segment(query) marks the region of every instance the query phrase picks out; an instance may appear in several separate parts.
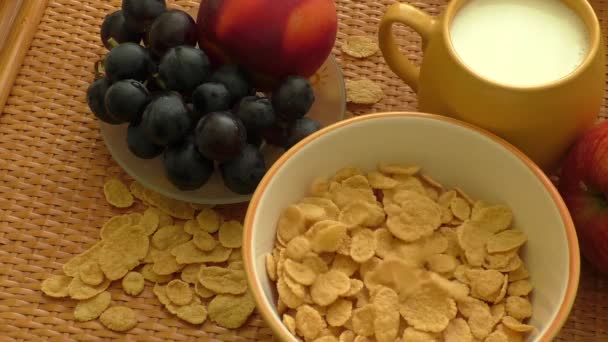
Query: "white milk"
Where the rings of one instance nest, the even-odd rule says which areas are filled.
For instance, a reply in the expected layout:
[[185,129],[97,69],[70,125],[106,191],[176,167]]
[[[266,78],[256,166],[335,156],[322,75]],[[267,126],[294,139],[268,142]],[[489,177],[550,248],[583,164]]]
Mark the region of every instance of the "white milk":
[[453,45],[457,53],[464,62],[478,74],[497,82],[515,86],[527,86],[538,85],[557,80],[569,74],[579,66],[587,54],[589,44],[587,30],[581,18],[572,10],[559,0],[473,0],[460,9],[453,21],[450,32]]

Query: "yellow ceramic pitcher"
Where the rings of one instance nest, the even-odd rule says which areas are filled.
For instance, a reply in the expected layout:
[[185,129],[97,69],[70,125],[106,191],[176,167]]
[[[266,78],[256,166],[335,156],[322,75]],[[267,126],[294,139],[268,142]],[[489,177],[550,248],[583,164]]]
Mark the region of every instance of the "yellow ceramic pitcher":
[[[458,11],[469,0],[452,0],[442,15],[434,18],[408,4],[395,4],[389,7],[380,23],[379,36],[380,47],[389,67],[412,88],[417,92],[420,111],[448,115],[484,128],[504,138],[519,148],[541,166],[547,169],[555,165],[580,133],[591,126],[597,118],[601,106],[605,82],[604,45],[598,20],[590,4],[583,0],[562,0],[580,16],[588,29],[590,46],[586,58],[574,72],[556,81],[537,86],[519,87],[494,82],[475,73],[459,58],[452,45],[449,30],[452,21]],[[402,23],[411,27],[421,35],[423,42],[423,60],[420,70],[405,56],[400,53],[393,36],[392,28],[395,23]]]

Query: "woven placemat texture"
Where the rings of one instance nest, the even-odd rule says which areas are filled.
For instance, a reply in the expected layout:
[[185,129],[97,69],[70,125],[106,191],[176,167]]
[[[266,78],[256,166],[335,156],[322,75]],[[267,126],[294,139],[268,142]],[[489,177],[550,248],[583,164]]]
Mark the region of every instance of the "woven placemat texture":
[[[43,296],[39,290],[39,283],[49,275],[60,273],[62,264],[75,254],[80,253],[97,241],[99,227],[106,219],[122,212],[106,205],[101,189],[105,180],[113,176],[128,180],[127,176],[111,158],[100,137],[98,124],[85,104],[85,92],[93,77],[93,63],[105,52],[98,39],[99,26],[104,16],[119,6],[120,0],[50,0],[0,118],[0,341],[104,340],[117,339],[156,341],[212,340],[219,341],[263,341],[272,339],[271,332],[256,314],[240,330],[226,330],[206,321],[201,327],[189,325],[175,318],[163,309],[148,286],[140,296],[133,298],[126,295],[114,284],[112,291],[114,303],[126,302],[137,311],[139,322],[136,328],[125,334],[114,333],[103,327],[97,320],[84,323],[73,322],[74,301],[53,299]],[[416,95],[389,71],[380,55],[363,60],[357,60],[341,54],[338,47],[346,36],[363,34],[375,36],[380,18],[386,6],[397,1],[337,0],[340,22],[338,42],[335,52],[348,79],[365,77],[376,81],[383,86],[386,97],[374,106],[348,106],[349,114],[356,115],[377,111],[400,110],[416,110]],[[608,340],[608,279],[596,274],[584,265],[579,294],[570,318],[558,341],[588,340],[593,341]],[[417,62],[421,58],[419,36],[404,28],[399,31],[399,40],[405,53]],[[423,0],[409,2],[431,14],[439,14],[447,1]],[[593,4],[605,28],[608,24],[608,0],[592,0]],[[222,207],[222,212],[234,218],[242,218],[246,206]],[[173,6],[189,10],[198,5],[198,1],[168,1]],[[608,110],[604,108],[601,115],[608,116]]]

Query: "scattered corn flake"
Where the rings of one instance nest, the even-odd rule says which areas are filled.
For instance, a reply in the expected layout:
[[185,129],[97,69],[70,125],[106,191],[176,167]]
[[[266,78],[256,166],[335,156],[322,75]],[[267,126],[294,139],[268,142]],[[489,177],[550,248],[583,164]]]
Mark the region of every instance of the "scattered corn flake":
[[403,192],[403,191],[407,191],[414,192],[427,198],[427,192],[423,184],[417,177],[413,176],[409,176],[395,175],[394,178],[399,181],[398,185],[395,189],[391,190],[387,190],[388,192],[393,191],[393,200],[400,203],[405,199],[412,199],[410,195]]
[[317,275],[315,280],[310,289],[311,298],[314,303],[322,306],[326,306],[334,302],[338,297],[338,296],[346,294],[350,288],[350,280],[344,273],[334,270],[329,270],[328,272]]
[[86,262],[79,267],[79,276],[82,282],[88,285],[94,286],[98,285],[103,281],[105,277],[98,263],[94,259]]
[[338,327],[342,326],[351,318],[352,314],[352,301],[343,299],[339,299],[335,301],[335,302],[328,306],[326,316],[327,323],[331,326]]
[[155,207],[150,207],[146,210],[149,210],[156,213],[159,217],[159,223],[158,227],[161,228],[167,226],[173,225],[174,224],[174,220],[171,216]]
[[229,329],[236,329],[242,326],[253,312],[255,307],[255,304],[251,295],[248,292],[238,296],[221,294],[213,298],[208,305],[208,310],[209,318],[220,326]]
[[350,251],[350,255],[353,260],[359,263],[363,263],[367,261],[372,258],[375,254],[376,250],[376,242],[375,235],[373,231],[369,229],[359,229],[354,235],[353,233]]
[[402,336],[402,341],[413,342],[439,342],[438,336],[436,334],[422,331],[416,329],[412,327],[408,327],[404,329]]
[[108,291],[104,291],[95,296],[91,298],[86,300],[80,301],[76,304],[74,311],[74,316],[75,320],[83,322],[92,320],[98,318],[109,306],[111,302],[111,295]]
[[460,220],[464,221],[465,220],[469,218],[470,214],[470,207],[468,202],[463,199],[459,197],[456,197],[451,200],[450,204],[450,208],[454,216]]
[[199,281],[198,280],[198,274],[200,269],[203,264],[201,263],[196,263],[192,264],[189,264],[185,266],[182,270],[180,275],[180,279],[185,282],[190,284],[194,284]]
[[509,316],[504,316],[502,319],[502,323],[508,328],[514,331],[519,332],[528,332],[534,330],[534,326],[522,323],[513,317]]
[[247,288],[247,282],[244,271],[240,270],[235,270],[214,266],[205,266],[200,269],[198,278],[200,283],[209,289],[219,294],[231,294],[238,295],[246,292]]
[[69,294],[69,287],[71,283],[74,278],[69,276],[61,275],[54,275],[44,280],[41,284],[41,289],[44,294],[50,297],[57,298],[67,297]]
[[[101,283],[95,286],[91,286],[84,283],[78,277],[74,277],[71,281],[68,287],[68,291],[69,295],[72,299],[81,300],[85,300],[93,297],[106,290],[109,286],[111,282],[109,279],[106,279]],[[61,291],[57,293],[62,293]]]
[[169,305],[171,302],[167,296],[166,291],[166,285],[161,285],[157,283],[158,284],[155,284],[153,288],[153,292],[159,301],[159,302],[165,306]]
[[199,230],[194,233],[192,240],[193,244],[202,251],[211,251],[216,247],[218,243],[212,235],[205,231]]
[[340,246],[342,241],[346,238],[347,234],[347,229],[344,224],[338,223],[320,229],[312,236],[311,245],[312,250],[317,253],[326,252],[333,252],[337,251]]
[[471,295],[476,298],[492,302],[496,297],[496,296],[504,285],[505,279],[504,275],[502,273],[495,270],[487,270],[471,269],[464,272],[469,281],[471,288]]
[[[367,288],[363,287],[355,296],[356,301],[355,305],[358,309],[370,303],[370,297],[369,292]],[[345,323],[345,327],[346,327],[352,330],[352,327],[348,327]]]
[[106,201],[113,206],[120,208],[126,208],[132,206],[134,202],[134,199],[131,193],[125,184],[119,180],[114,178],[107,181],[104,185],[103,190]]
[[131,308],[124,306],[115,306],[107,309],[102,313],[99,319],[101,323],[109,329],[115,331],[122,332],[127,331],[135,327],[137,323],[137,319],[135,313]]
[[277,279],[277,275],[276,264],[274,259],[271,253],[270,253],[266,255],[265,259],[265,263],[267,274],[270,280],[272,281],[276,281]]
[[471,220],[478,226],[484,230],[495,234],[507,229],[511,225],[513,217],[512,211],[509,207],[502,205],[487,206],[483,205],[477,210],[472,210]]
[[222,224],[219,230],[218,237],[219,241],[224,247],[229,248],[240,248],[242,244],[243,226],[239,222],[234,220],[230,220]]
[[232,250],[224,247],[218,244],[212,251],[206,252],[199,249],[191,240],[175,247],[171,250],[171,254],[175,256],[177,262],[181,264],[202,263],[218,263],[226,261],[230,256]]
[[137,223],[133,221],[133,216],[126,214],[122,215],[114,216],[104,223],[100,231],[100,235],[103,240],[106,240],[118,230],[124,227],[129,226]]
[[171,274],[167,275],[160,275],[153,271],[153,264],[145,264],[140,271],[140,272],[144,278],[145,279],[151,282],[156,283],[165,283],[171,280],[172,279],[172,275]]
[[294,317],[288,314],[283,314],[282,320],[284,324],[291,334],[296,335],[296,323]]
[[506,313],[510,316],[516,319],[521,320],[531,317],[533,309],[531,303],[527,298],[516,296],[509,296],[506,300]]
[[297,308],[295,318],[296,327],[296,331],[299,335],[304,337],[306,339],[313,339],[317,337],[325,326],[325,322],[319,312],[312,307],[305,304]]
[[376,309],[373,304],[367,304],[352,311],[352,316],[351,321],[353,330],[357,335],[366,337],[373,336],[375,332],[374,327],[375,313]]
[[133,196],[138,199],[145,203],[146,201],[145,197],[144,196],[144,188],[142,184],[136,181],[134,181],[130,183],[129,188],[130,191]]
[[[335,336],[331,335],[323,335],[314,340],[314,342],[338,342],[338,340]],[[329,333],[331,333],[330,331]]]
[[344,41],[341,48],[344,53],[352,57],[359,58],[366,58],[371,56],[377,53],[379,49],[377,42],[373,37],[356,35],[347,37]]
[[166,294],[169,299],[173,304],[178,305],[185,305],[191,302],[194,294],[188,283],[178,279],[174,279],[166,285]]
[[377,342],[394,342],[399,332],[400,321],[399,306],[399,298],[397,293],[393,289],[382,286],[374,290],[372,294],[372,304],[375,309],[375,316],[373,324],[374,324],[375,336]]
[[444,342],[473,342],[473,336],[470,329],[468,323],[464,319],[460,318],[455,318],[454,320],[450,321],[447,327],[443,332]]
[[138,224],[143,227],[146,235],[150,236],[159,228],[160,218],[157,211],[150,208],[148,208],[143,214],[142,218]]
[[212,209],[208,208],[209,209],[204,209],[195,217],[201,229],[210,233],[214,233],[218,231],[223,221],[221,215],[216,211]]
[[122,282],[122,287],[125,293],[132,296],[137,296],[144,290],[145,280],[142,274],[138,272],[129,272],[123,277]]
[[199,282],[197,281],[195,284],[195,288],[194,290],[197,295],[204,299],[207,299],[212,297],[216,295],[213,291],[210,290],[205,287]]
[[175,256],[171,254],[171,251],[167,250],[163,250],[158,252],[158,254],[154,256],[154,262],[152,270],[159,275],[170,275],[181,270],[184,266],[184,264],[178,262]]
[[489,310],[474,310],[468,318],[468,324],[472,333],[474,337],[482,340],[488,335],[492,332],[494,324],[491,314]]
[[188,203],[170,198],[149,189],[144,189],[144,199],[152,205],[167,214],[173,217],[185,220],[188,220],[194,218],[195,209]]
[[172,225],[163,227],[157,230],[152,237],[152,245],[157,248],[161,250],[166,250],[186,242],[190,240],[192,236],[184,231],[184,227],[181,225]]
[[194,324],[201,324],[206,321],[208,315],[207,310],[205,306],[199,303],[192,303],[187,305],[181,306],[176,309],[175,315],[179,318],[189,323]]
[[300,284],[308,286],[313,284],[316,278],[317,274],[310,268],[308,266],[290,259],[286,259],[284,266],[284,269],[287,275]]
[[453,214],[451,210],[447,207],[445,207],[441,206],[441,220],[442,224],[449,224],[452,222],[453,218]]
[[200,232],[207,232],[201,228],[197,220],[195,219],[190,219],[192,220],[187,220],[184,224],[184,231],[189,234],[191,235],[195,235],[195,233]]
[[527,236],[523,231],[515,229],[510,229],[500,232],[493,236],[487,241],[486,248],[489,253],[493,253],[504,252],[515,249],[523,245],[527,240]]
[[507,342],[509,341],[507,337],[503,332],[496,330],[491,333],[485,338],[484,342]]
[[380,101],[384,97],[384,93],[382,89],[379,84],[371,80],[366,78],[355,80],[347,80],[346,83],[347,101],[352,103],[359,104],[374,104]]
[[455,190],[449,190],[444,192],[439,196],[439,197],[437,201],[441,206],[445,207],[449,207],[453,199],[457,197],[457,194]]
[[73,277],[77,277],[79,274],[79,267],[84,263],[91,260],[97,260],[104,242],[100,241],[88,249],[84,252],[71,258],[69,261],[64,264],[62,268],[65,275]]
[[409,296],[401,303],[400,312],[402,316],[410,325],[419,330],[430,332],[441,332],[446,328],[450,320],[456,316],[457,308],[455,301],[444,292],[435,286],[427,286],[414,295]]
[[531,282],[528,280],[522,279],[524,280],[520,280],[512,282],[508,285],[508,294],[511,296],[526,296],[533,290],[533,286]]

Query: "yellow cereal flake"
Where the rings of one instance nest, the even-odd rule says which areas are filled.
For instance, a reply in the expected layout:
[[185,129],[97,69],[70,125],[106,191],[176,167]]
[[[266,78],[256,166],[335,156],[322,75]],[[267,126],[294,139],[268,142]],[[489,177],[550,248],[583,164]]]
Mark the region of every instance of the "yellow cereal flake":
[[212,209],[204,209],[197,215],[196,219],[201,229],[205,230],[209,233],[214,233],[218,231],[223,221],[223,220],[219,213]]
[[319,312],[312,307],[306,304],[301,306],[297,309],[295,317],[296,331],[299,335],[307,339],[314,339],[320,334],[322,329],[326,326],[325,322],[321,316]]
[[124,183],[117,179],[109,179],[104,185],[103,189],[105,198],[108,203],[118,208],[126,208],[132,206],[134,202],[133,196],[127,187]]
[[152,270],[157,274],[162,276],[163,275],[170,275],[181,270],[185,266],[178,262],[175,256],[172,255],[170,251],[166,250],[161,250],[154,258],[154,262]]
[[214,238],[212,235],[207,232],[203,231],[197,231],[194,235],[192,241],[194,245],[202,251],[210,251],[214,249],[217,245],[218,243]]
[[100,322],[106,327],[111,330],[121,332],[127,331],[135,327],[137,323],[137,319],[135,313],[131,308],[124,306],[115,306],[107,309],[101,314],[100,318]]
[[69,294],[69,287],[73,279],[73,277],[62,275],[54,275],[44,280],[41,284],[41,289],[44,294],[50,297],[57,298],[67,297]]
[[479,311],[486,311],[490,312],[490,308],[489,308],[488,304],[478,299],[472,297],[468,297],[465,299],[458,300],[457,304],[459,313],[465,318],[469,318],[474,312]]
[[77,277],[72,279],[68,287],[68,291],[69,295],[72,299],[81,300],[85,300],[93,297],[106,290],[109,286],[111,281],[108,279],[106,279],[101,283],[95,286],[88,285],[83,282]]
[[338,220],[346,225],[350,227],[359,226],[376,227],[383,223],[385,218],[385,214],[381,207],[368,201],[357,200],[350,203],[343,208],[339,215]]
[[304,233],[306,229],[306,220],[302,211],[297,205],[292,205],[283,210],[279,219],[277,226],[277,238],[285,243],[288,243],[291,239]]
[[329,186],[329,184],[326,178],[320,177],[316,177],[313,181],[310,188],[310,194],[313,196],[321,196],[325,194],[328,190]]
[[373,336],[375,332],[374,328],[375,312],[375,308],[373,304],[368,304],[353,310],[351,319],[352,323],[352,329],[357,335],[366,337]]
[[100,235],[103,240],[111,239],[110,238],[114,233],[118,230],[124,227],[130,226],[136,224],[136,222],[133,222],[133,216],[129,215],[119,215],[111,218],[105,222],[100,231]]
[[439,206],[434,202],[426,197],[420,196],[408,190],[404,191],[409,198],[401,202],[401,214],[397,216],[389,216],[386,222],[388,228],[394,236],[404,241],[409,242],[415,241],[423,237],[431,235],[441,224],[441,214]]
[[356,336],[354,332],[351,330],[346,330],[342,331],[338,338],[339,342],[354,342]]
[[311,246],[309,240],[303,236],[298,236],[289,241],[286,247],[286,256],[294,260],[299,261],[303,259],[311,250]]
[[144,228],[145,234],[149,236],[153,234],[158,229],[160,221],[160,217],[157,211],[151,209],[153,208],[148,208],[143,214],[142,218],[138,224]]
[[416,174],[421,170],[421,166],[411,165],[409,166],[405,165],[385,163],[379,163],[377,167],[379,172],[389,175],[395,175],[412,176]]
[[125,293],[132,296],[137,296],[144,290],[145,280],[142,274],[137,272],[128,272],[122,280],[122,287]]
[[491,333],[485,338],[484,342],[509,342],[507,335],[505,335],[502,331],[496,330],[495,331]]
[[509,342],[523,342],[524,339],[523,334],[510,329],[503,324],[502,323],[497,325],[496,331],[502,333],[505,337],[506,335],[506,341]]
[[272,281],[276,281],[277,279],[277,274],[276,263],[272,254],[268,253],[265,257],[265,263],[267,274],[270,280]]
[[306,221],[310,222],[314,222],[322,220],[326,218],[325,209],[317,205],[308,203],[299,203],[298,206],[302,212]]
[[346,83],[347,101],[352,103],[359,104],[374,104],[380,101],[384,97],[384,93],[382,89],[379,84],[367,78],[355,80],[347,80]]
[[448,325],[450,320],[456,316],[457,310],[455,301],[435,286],[423,287],[421,291],[408,297],[401,305],[400,310],[401,315],[410,325],[419,330],[429,332],[442,332]]
[[329,305],[335,301],[338,297],[338,296],[346,294],[350,288],[350,280],[344,273],[334,270],[329,270],[328,272],[318,275],[315,280],[310,289],[311,298],[314,303],[323,306]]
[[197,281],[195,284],[195,293],[202,298],[206,299],[215,296],[216,294],[210,290],[204,287],[201,283]]
[[493,206],[482,206],[479,210],[472,210],[471,219],[473,222],[484,230],[488,231],[495,234],[507,229],[512,224],[513,215],[511,209],[503,205],[497,205]]
[[350,257],[339,254],[337,254],[334,259],[331,266],[332,269],[342,272],[347,276],[350,277],[359,269],[360,265]]
[[145,197],[144,196],[144,188],[142,184],[136,181],[134,181],[130,183],[129,188],[130,191],[133,196],[138,199],[145,203],[146,201]]
[[375,254],[376,248],[376,244],[375,235],[373,231],[369,229],[359,229],[354,235],[353,233],[350,251],[350,255],[353,260],[359,263],[363,263],[372,258]]
[[198,279],[202,285],[218,294],[232,294],[236,295],[244,293],[247,289],[247,282],[244,271],[240,270],[235,270],[214,266],[207,266],[200,269]]
[[470,328],[472,334],[475,338],[484,340],[492,331],[494,324],[491,314],[489,310],[476,310],[471,313],[468,319],[468,324]]
[[219,230],[218,237],[219,241],[224,247],[229,248],[240,248],[242,244],[243,227],[238,221],[232,220],[223,223]]
[[277,290],[279,297],[284,304],[289,308],[294,309],[298,308],[299,306],[303,304],[303,298],[298,296],[289,288],[285,282],[285,277],[279,277],[277,283]]
[[352,57],[359,58],[366,58],[376,54],[379,50],[376,40],[371,37],[367,36],[360,36],[351,36],[347,37],[342,45],[342,51],[346,54]]
[[473,342],[473,337],[467,322],[461,318],[456,318],[450,322],[447,327],[443,332],[443,337],[445,342]]
[[508,285],[508,294],[511,296],[526,296],[533,290],[533,286],[531,282],[528,280],[524,279],[522,280],[514,281]]
[[410,342],[438,342],[439,340],[436,334],[422,331],[416,329],[411,327],[407,327],[403,332],[402,339],[403,342],[407,341]]
[[345,167],[340,169],[331,177],[329,178],[330,182],[341,182],[345,180],[354,176],[361,175],[364,173],[358,168],[354,167]]
[[311,243],[312,250],[317,253],[326,252],[333,252],[337,251],[340,246],[342,241],[346,238],[347,234],[347,229],[345,225],[338,223],[320,229],[312,236]]
[[300,284],[308,286],[313,284],[316,278],[317,274],[308,266],[290,259],[287,259],[284,264],[284,269],[287,275]]
[[509,262],[506,266],[502,268],[498,268],[497,270],[505,273],[514,271],[518,269],[523,265],[523,262],[517,253],[509,260]]
[[149,247],[149,240],[142,227],[138,226],[130,226],[117,231],[111,235],[109,239],[105,241],[99,252],[98,259],[99,266],[109,280],[116,280],[121,278],[129,271],[139,265],[141,260],[147,255]]
[[296,335],[296,323],[294,317],[288,314],[283,314],[283,318],[282,319],[283,323],[290,332],[291,334]]
[[473,297],[492,302],[496,297],[503,286],[504,282],[504,276],[502,273],[495,270],[488,270],[470,269],[465,272],[466,277],[469,279],[469,283],[471,287],[471,293]]
[[396,188],[399,182],[392,178],[380,172],[376,171],[372,171],[367,174],[367,178],[370,185],[373,189],[377,189],[384,190]]
[[516,296],[508,296],[505,303],[506,305],[506,313],[510,316],[518,320],[522,320],[528,318],[532,316],[532,310],[533,312],[532,306],[530,302],[527,298]]
[[144,278],[144,279],[154,283],[164,283],[168,282],[173,279],[171,274],[167,275],[160,275],[153,271],[153,264],[145,264],[140,271],[140,272]]
[[470,207],[468,202],[463,199],[459,197],[455,197],[451,200],[450,204],[450,208],[454,216],[460,220],[464,221],[465,220],[469,218],[470,214]]
[[92,260],[97,260],[100,252],[104,242],[98,242],[87,250],[81,254],[75,256],[65,263],[62,268],[65,275],[73,277],[77,277],[79,274],[79,267],[86,262]]
[[302,298],[305,302],[309,302],[312,301],[306,298],[310,295],[308,295],[307,288],[303,285],[299,283],[290,276],[289,275],[285,273],[282,277],[284,279],[285,283],[293,293],[295,295],[300,298]]
[[446,273],[454,271],[457,265],[457,259],[453,256],[446,254],[432,254],[427,260],[429,270],[439,273]]
[[174,279],[167,284],[166,289],[166,294],[169,299],[173,304],[178,305],[185,305],[191,302],[193,297],[193,292],[188,283],[178,279]]
[[363,289],[364,285],[362,281],[358,279],[355,279],[351,278],[350,281],[350,290],[343,295],[341,296],[346,297],[353,297],[359,294],[362,289]]
[[489,269],[501,269],[509,266],[511,260],[517,256],[517,251],[515,250],[506,252],[490,254],[486,255],[485,260],[483,264],[484,268]]
[[303,204],[309,204],[314,205],[320,207],[324,209],[326,219],[331,220],[337,220],[340,209],[337,206],[332,200],[328,198],[316,197],[305,197],[298,203]]
[[188,220],[194,218],[195,209],[188,203],[170,198],[149,189],[144,189],[144,196],[147,202],[167,214],[173,217],[185,220]]
[[192,303],[187,305],[181,306],[176,309],[175,315],[179,318],[189,323],[194,324],[201,324],[206,321],[208,315],[207,310],[205,306],[199,303]]
[[153,288],[153,292],[159,301],[159,302],[165,306],[166,306],[172,303],[171,302],[167,296],[166,291],[166,285],[155,284]]
[[236,329],[242,326],[253,312],[255,307],[255,304],[252,297],[249,293],[237,296],[231,295],[218,295],[211,300],[208,306],[208,310],[209,318],[220,326],[229,329]]
[[373,291],[372,296],[372,305],[374,305],[375,311],[374,327],[376,340],[379,342],[394,342],[398,335],[400,322],[399,305],[399,298],[397,293],[393,289],[382,286]]
[[111,295],[108,291],[104,291],[95,296],[91,298],[86,300],[80,301],[76,304],[74,311],[74,316],[75,320],[83,322],[93,320],[98,318],[109,306],[111,302]]
[[186,242],[190,240],[192,236],[184,231],[183,225],[172,225],[163,227],[157,230],[152,237],[152,245],[157,248],[161,250],[166,250]]
[[527,236],[523,231],[515,229],[508,229],[497,234],[491,237],[487,242],[486,246],[489,253],[493,253],[504,252],[517,248],[523,245],[527,240]]
[[502,323],[508,328],[514,331],[519,332],[528,332],[534,330],[534,326],[522,323],[516,319],[510,316],[506,316],[502,318]]
[[105,276],[97,262],[93,260],[86,262],[79,267],[79,276],[82,282],[88,285],[94,286],[98,285],[103,281]]
[[327,322],[330,326],[337,327],[343,326],[352,316],[352,303],[350,300],[342,299],[338,299],[327,308],[326,318]]
[[498,293],[498,294],[492,302],[496,304],[499,303],[504,299],[507,292],[507,288],[509,283],[508,280],[508,275],[504,275],[503,285]]

